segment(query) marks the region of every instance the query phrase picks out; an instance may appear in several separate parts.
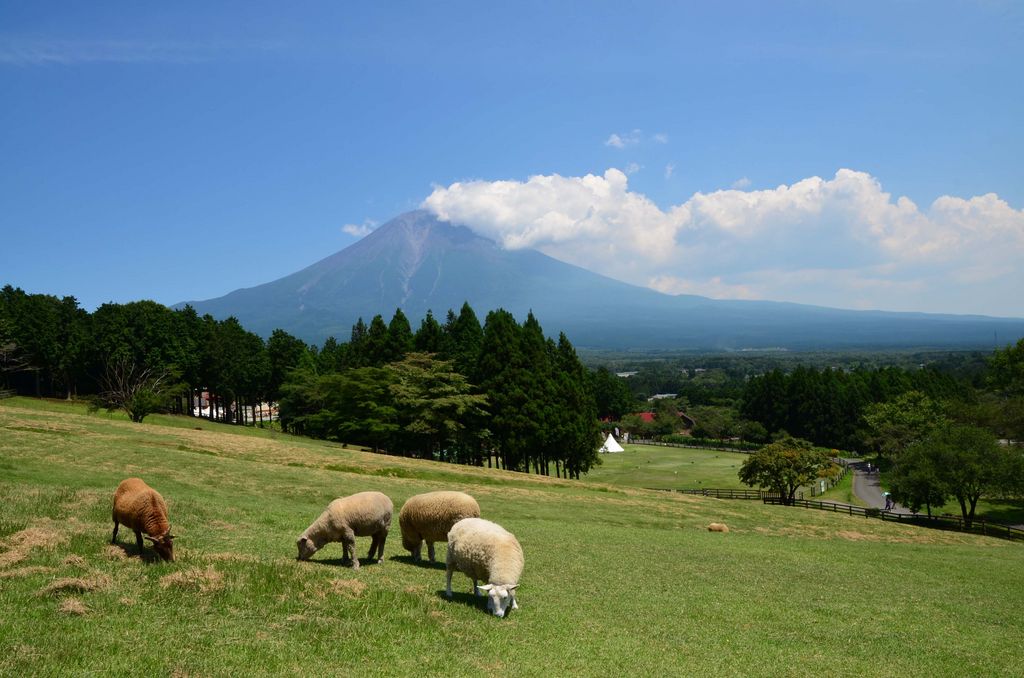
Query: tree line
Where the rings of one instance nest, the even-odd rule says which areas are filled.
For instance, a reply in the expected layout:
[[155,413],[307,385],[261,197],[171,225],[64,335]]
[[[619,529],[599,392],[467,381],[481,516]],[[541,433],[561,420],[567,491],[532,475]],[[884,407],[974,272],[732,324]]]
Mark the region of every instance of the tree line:
[[549,339],[532,313],[520,324],[507,310],[490,311],[482,325],[468,303],[457,313],[449,310],[442,324],[429,311],[415,332],[400,308],[387,324],[381,315],[354,324],[348,342],[329,337],[322,346],[310,345],[278,328],[267,340],[244,329],[236,319],[217,320],[187,307],[176,311],[151,301],[103,305],[91,314],[80,308],[74,297],[30,294],[9,285],[0,290],[0,383],[23,394],[56,397],[89,397],[102,407],[124,409],[134,421],[161,410],[191,414],[206,393],[209,418],[230,423],[257,422],[265,411],[260,403],[278,403],[281,427],[297,434],[364,445],[388,453],[576,478],[599,462],[596,393],[600,381],[583,366],[567,336]]

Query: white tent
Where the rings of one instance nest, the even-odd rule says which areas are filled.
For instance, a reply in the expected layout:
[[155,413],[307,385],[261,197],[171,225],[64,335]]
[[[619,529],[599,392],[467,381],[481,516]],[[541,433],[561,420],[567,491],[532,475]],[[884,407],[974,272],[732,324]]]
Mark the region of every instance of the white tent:
[[599,450],[602,453],[613,453],[624,452],[624,448],[619,445],[612,434],[609,434],[606,440]]

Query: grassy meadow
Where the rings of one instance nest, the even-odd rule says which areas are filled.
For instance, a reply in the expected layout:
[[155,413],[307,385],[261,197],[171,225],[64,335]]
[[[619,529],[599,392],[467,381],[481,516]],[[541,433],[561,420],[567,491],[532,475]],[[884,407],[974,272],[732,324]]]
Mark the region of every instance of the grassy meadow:
[[[615,486],[612,459],[584,483],[403,459],[275,434],[179,419],[134,425],[111,415],[88,415],[78,406],[10,399],[0,405],[0,675],[137,674],[207,676],[327,673],[361,675],[570,675],[1005,676],[1019,675],[1024,656],[1019,642],[1024,626],[1024,546],[995,539],[935,531],[819,512],[641,490],[639,473],[622,473]],[[372,488],[389,494],[398,509],[409,495],[436,489],[463,489],[477,497],[484,515],[516,533],[527,555],[517,610],[506,619],[494,618],[469,593],[469,579],[456,574],[454,601],[443,599],[444,566],[413,565],[402,550],[396,515],[382,564],[367,563],[356,573],[340,563],[341,545],[331,543],[309,562],[296,562],[295,538],[334,497]],[[158,563],[138,558],[130,532],[111,547],[110,497],[118,481],[139,474],[166,497],[176,535],[176,563]],[[712,520],[729,524],[728,535],[705,531]],[[360,538],[357,547],[365,555],[370,538]]]
[[750,455],[736,452],[676,447],[626,444],[624,452],[600,455],[602,463],[587,475],[585,480],[639,488],[674,489],[717,488],[749,488],[740,482],[737,475],[741,465]]

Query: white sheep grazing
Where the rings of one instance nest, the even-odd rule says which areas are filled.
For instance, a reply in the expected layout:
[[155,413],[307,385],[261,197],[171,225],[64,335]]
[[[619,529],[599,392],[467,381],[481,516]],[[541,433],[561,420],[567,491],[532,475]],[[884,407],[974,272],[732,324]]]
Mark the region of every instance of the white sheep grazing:
[[399,521],[402,538],[403,548],[409,550],[415,562],[420,560],[423,540],[427,542],[429,562],[435,562],[434,542],[447,540],[449,531],[456,522],[465,518],[480,516],[480,508],[476,500],[470,495],[455,491],[435,491],[410,497],[403,505],[399,515]]
[[[493,522],[477,518],[466,518],[456,523],[448,533],[446,597],[452,598],[451,581],[453,572],[457,570],[465,574],[473,580],[473,592],[476,596],[480,590],[489,594],[488,610],[497,616],[504,617],[508,609],[519,609],[514,595],[524,566],[523,551],[515,536]],[[487,581],[486,585],[476,586],[479,580]]]
[[156,552],[165,561],[174,561],[173,546],[174,537],[171,533],[166,503],[161,495],[139,478],[128,478],[119,484],[113,497],[112,519],[114,523],[111,544],[117,544],[118,527],[122,524],[134,531],[139,554],[143,549],[143,534],[152,544]]
[[299,560],[307,560],[327,543],[337,541],[342,542],[345,558],[351,558],[353,569],[359,569],[360,565],[355,549],[355,537],[360,536],[373,536],[367,559],[382,559],[384,547],[392,516],[393,504],[387,496],[379,492],[363,492],[333,500],[322,514],[304,531],[297,541]]

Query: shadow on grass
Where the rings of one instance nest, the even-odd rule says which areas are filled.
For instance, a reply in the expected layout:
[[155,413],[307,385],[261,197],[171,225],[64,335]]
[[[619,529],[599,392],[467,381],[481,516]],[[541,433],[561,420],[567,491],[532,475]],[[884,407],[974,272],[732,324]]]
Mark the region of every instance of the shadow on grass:
[[[320,559],[312,559],[299,562],[307,562],[312,564],[351,568],[352,561],[344,557],[340,558]],[[373,559],[360,558],[360,569],[367,567],[373,567],[379,565],[380,561]]]
[[135,558],[139,558],[143,563],[152,564],[160,561],[159,555],[150,549],[144,548],[140,551],[134,543],[126,543],[119,541],[109,545],[120,550],[124,553],[126,559]]
[[979,512],[979,517],[999,523],[1015,525],[1024,524],[1024,500],[988,500],[989,505],[983,513]]
[[424,559],[417,561],[410,556],[406,555],[407,556],[392,556],[389,560],[426,569],[441,570],[445,570],[447,565],[443,562],[431,562],[428,560]]
[[[453,592],[451,600],[447,597],[444,589],[437,590],[437,595],[443,602],[451,604],[455,603],[479,610],[490,616],[495,616],[487,608],[488,597],[486,595],[482,596],[476,596],[471,593],[467,593]],[[505,618],[507,619],[518,612],[510,608],[506,611]]]
[[471,593],[463,593],[453,591],[452,598],[448,598],[444,589],[440,589],[437,592],[437,597],[446,603],[456,603],[461,604],[467,607],[476,608],[486,612],[487,598],[484,596],[476,596]]

